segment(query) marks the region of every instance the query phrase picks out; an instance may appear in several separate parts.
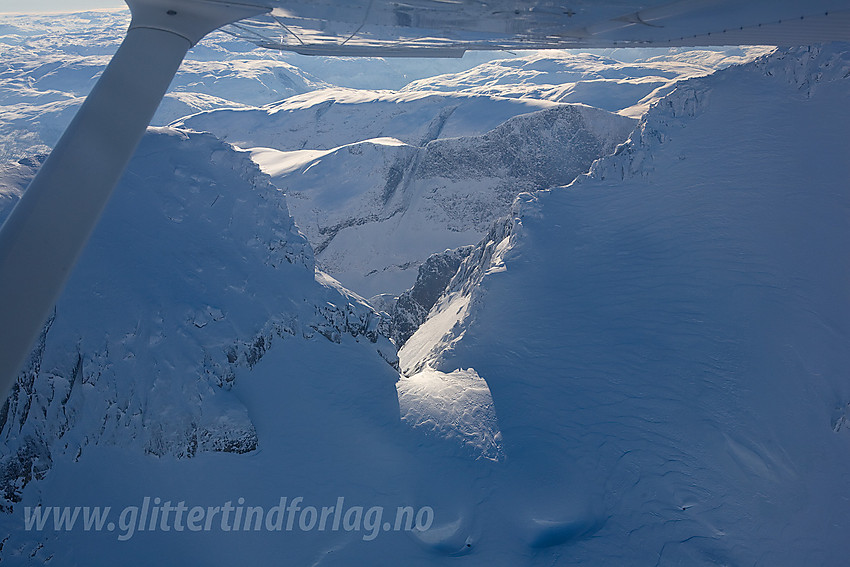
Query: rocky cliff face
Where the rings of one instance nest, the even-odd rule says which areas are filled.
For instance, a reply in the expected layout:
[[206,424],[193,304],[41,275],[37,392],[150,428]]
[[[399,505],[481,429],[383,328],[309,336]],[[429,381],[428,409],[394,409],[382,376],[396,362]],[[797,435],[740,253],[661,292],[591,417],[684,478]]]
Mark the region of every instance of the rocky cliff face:
[[449,283],[455,276],[463,260],[474,250],[475,246],[468,246],[432,255],[419,267],[416,283],[408,290],[404,292],[385,307],[390,316],[382,321],[382,331],[400,348],[426,319],[429,312],[446,290]]

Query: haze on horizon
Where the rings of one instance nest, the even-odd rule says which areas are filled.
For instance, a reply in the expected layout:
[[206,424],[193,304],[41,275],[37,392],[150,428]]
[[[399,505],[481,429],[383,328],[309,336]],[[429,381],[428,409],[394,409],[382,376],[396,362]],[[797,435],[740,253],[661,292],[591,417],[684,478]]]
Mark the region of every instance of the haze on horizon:
[[61,12],[71,12],[95,9],[123,8],[127,5],[121,0],[6,0],[0,8],[0,13],[38,13]]

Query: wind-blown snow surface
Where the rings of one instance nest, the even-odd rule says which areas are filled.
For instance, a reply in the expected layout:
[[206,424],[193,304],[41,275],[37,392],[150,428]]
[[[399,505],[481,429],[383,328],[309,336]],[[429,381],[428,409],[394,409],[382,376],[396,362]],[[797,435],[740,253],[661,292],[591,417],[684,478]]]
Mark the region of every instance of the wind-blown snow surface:
[[[510,221],[497,227],[466,260],[447,294],[401,351],[402,365],[415,385],[421,373],[476,372],[489,384],[507,455],[506,475],[512,478],[530,543],[540,545],[566,543],[560,563],[574,565],[838,565],[849,555],[850,438],[844,426],[850,398],[850,265],[847,260],[850,204],[850,113],[850,56],[846,46],[795,50],[685,83],[648,113],[630,142],[569,187],[520,196]],[[442,388],[435,388],[435,404],[440,404]]]

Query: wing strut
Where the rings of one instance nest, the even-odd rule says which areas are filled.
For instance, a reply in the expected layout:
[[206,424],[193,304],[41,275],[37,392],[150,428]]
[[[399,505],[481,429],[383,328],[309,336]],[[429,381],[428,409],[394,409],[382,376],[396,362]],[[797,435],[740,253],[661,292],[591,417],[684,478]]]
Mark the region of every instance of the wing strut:
[[7,394],[97,222],[113,190],[142,137],[187,51],[207,33],[227,23],[264,12],[266,8],[191,0],[127,0],[133,15],[131,25],[123,42],[84,103],[0,230],[0,398]]

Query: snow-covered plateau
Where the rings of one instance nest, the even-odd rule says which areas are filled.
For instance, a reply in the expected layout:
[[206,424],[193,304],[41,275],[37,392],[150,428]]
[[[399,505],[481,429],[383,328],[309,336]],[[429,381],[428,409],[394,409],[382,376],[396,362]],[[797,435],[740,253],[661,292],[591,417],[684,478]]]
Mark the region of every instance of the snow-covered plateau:
[[[850,45],[644,52],[484,54],[454,62],[313,59],[254,51],[226,35],[213,35],[194,50],[119,185],[0,415],[0,563],[11,565],[225,565],[542,567],[576,565],[843,565],[850,554],[850,262],[850,112]],[[66,16],[0,16],[0,222],[8,214],[119,40],[125,11]]]

